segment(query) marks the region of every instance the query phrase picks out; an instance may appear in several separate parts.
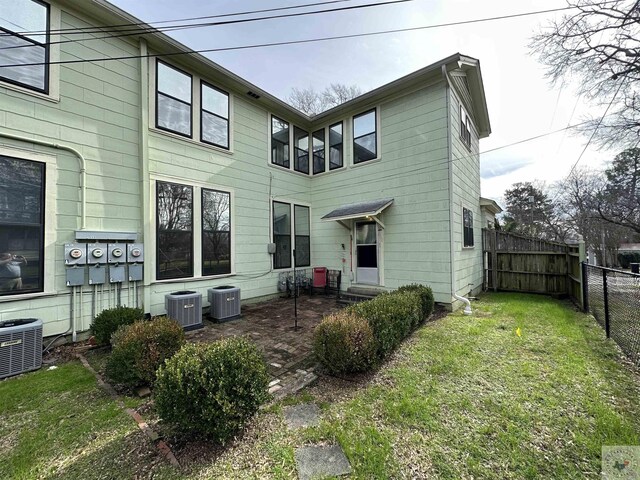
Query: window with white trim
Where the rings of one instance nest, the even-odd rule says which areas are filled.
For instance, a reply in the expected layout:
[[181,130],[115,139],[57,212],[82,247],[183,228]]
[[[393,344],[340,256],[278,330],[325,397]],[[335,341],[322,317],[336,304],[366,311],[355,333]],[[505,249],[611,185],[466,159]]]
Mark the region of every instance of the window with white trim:
[[295,241],[294,245],[295,257],[295,263],[296,267],[308,267],[311,265],[310,246],[310,210],[308,206],[294,205],[294,229]]
[[203,81],[202,80],[201,85],[201,141],[210,144],[229,150],[229,94]]
[[329,171],[343,167],[343,122],[339,122],[329,127]]
[[191,75],[158,59],[156,66],[156,127],[176,134],[191,138],[192,134],[192,79]]
[[473,217],[473,212],[469,209],[463,207],[463,246],[466,248],[474,247],[474,240]]
[[40,292],[44,291],[44,259],[45,163],[4,156],[0,156],[0,296]]
[[37,0],[0,0],[0,80],[32,90],[46,94],[49,90],[49,63],[50,7],[47,3]]
[[326,167],[325,158],[325,128],[313,132],[312,137],[313,166],[313,175],[325,172]]
[[309,133],[297,127],[294,127],[294,170],[301,173],[309,174]]
[[271,121],[271,163],[288,169],[290,164],[289,155],[289,134],[290,128],[289,123],[282,120],[275,116],[272,116]]
[[[273,225],[273,240],[276,246],[274,257],[274,269],[291,268],[295,260],[295,267],[306,267],[311,265],[310,242],[310,208],[306,206],[277,201],[272,203]],[[295,259],[293,254],[295,250]]]
[[377,158],[377,131],[376,108],[353,117],[353,163],[356,164],[368,161]]
[[471,132],[470,119],[463,106],[460,104],[460,137],[462,141],[466,146],[469,150],[471,147]]
[[202,188],[202,202],[201,206],[202,226],[202,276],[210,276],[231,273],[231,198],[230,193],[221,191]]

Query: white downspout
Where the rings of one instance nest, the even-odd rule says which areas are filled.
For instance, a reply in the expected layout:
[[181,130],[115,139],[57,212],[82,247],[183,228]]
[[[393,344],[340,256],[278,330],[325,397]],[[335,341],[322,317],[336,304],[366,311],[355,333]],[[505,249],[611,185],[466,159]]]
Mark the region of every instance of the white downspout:
[[450,240],[450,255],[451,277],[451,283],[452,297],[457,300],[462,301],[465,305],[463,312],[466,315],[472,315],[471,303],[468,299],[457,294],[456,289],[456,273],[454,265],[455,257],[454,219],[453,200],[453,164],[452,141],[451,114],[450,95],[449,91],[451,87],[446,69],[446,65],[442,65],[442,74],[446,84],[447,137],[448,149],[448,174],[450,198],[449,206]]
[[86,161],[82,154],[79,151],[72,147],[52,142],[44,141],[18,135],[11,134],[0,131],[0,137],[6,138],[18,141],[40,145],[70,152],[76,156],[80,165],[80,188],[81,216],[81,230],[86,230]]

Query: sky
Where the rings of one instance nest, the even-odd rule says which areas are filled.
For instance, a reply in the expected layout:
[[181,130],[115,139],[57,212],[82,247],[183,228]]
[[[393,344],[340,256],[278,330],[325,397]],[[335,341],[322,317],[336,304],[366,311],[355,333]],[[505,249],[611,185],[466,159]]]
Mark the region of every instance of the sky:
[[[553,87],[545,77],[545,70],[528,47],[531,37],[562,12],[537,15],[409,32],[303,44],[231,51],[207,54],[212,60],[279,98],[285,99],[293,87],[322,89],[331,83],[356,84],[365,92],[458,52],[480,60],[492,130],[491,136],[480,141],[480,152],[494,150],[481,155],[482,195],[501,202],[504,191],[516,182],[537,181],[550,185],[566,177],[584,149],[589,138],[568,131],[506,148],[502,147],[524,139],[557,130],[601,114],[601,110],[575,94],[575,86],[568,82]],[[412,0],[405,3],[323,14],[176,31],[169,34],[194,50],[332,36],[431,25],[566,7],[566,0],[521,0],[517,2],[501,0]],[[148,22],[313,3],[319,0],[179,0],[111,0],[115,5]],[[580,167],[600,168],[618,152],[600,151],[590,144],[579,162]],[[299,12],[381,2],[385,0],[347,0],[337,4],[293,10]],[[274,12],[260,15],[277,15],[289,12]]]

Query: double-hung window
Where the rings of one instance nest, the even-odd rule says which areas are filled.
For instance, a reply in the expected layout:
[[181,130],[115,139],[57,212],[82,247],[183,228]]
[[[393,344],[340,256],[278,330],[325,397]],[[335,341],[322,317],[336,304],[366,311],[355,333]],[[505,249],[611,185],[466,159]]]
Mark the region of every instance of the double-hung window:
[[462,141],[466,146],[469,150],[471,147],[471,133],[470,120],[468,115],[462,105],[460,105],[460,137]]
[[313,175],[325,172],[326,167],[325,162],[325,129],[321,129],[313,132],[312,137],[313,166]]
[[353,158],[354,164],[356,164],[375,159],[377,154],[376,110],[374,109],[353,117]]
[[473,218],[473,212],[467,208],[463,208],[463,245],[466,249],[474,246],[474,241]]
[[288,203],[273,201],[273,233],[276,250],[274,256],[274,269],[291,268],[291,257],[292,253],[291,242],[291,205]]
[[44,203],[45,167],[44,163],[3,156],[0,156],[0,296],[24,293],[42,292],[44,288]]
[[229,149],[229,94],[202,81],[201,86],[201,142],[208,143],[225,149]]
[[294,127],[294,170],[298,172],[308,174],[309,172],[309,136],[307,132],[297,127]]
[[329,127],[329,170],[334,170],[343,166],[343,122],[339,122]]
[[187,278],[193,276],[193,187],[165,182],[157,182],[157,236],[156,240],[157,246],[157,270],[156,279]]
[[0,0],[0,80],[32,90],[48,94],[49,88],[49,23],[50,9],[49,5],[38,0]]
[[170,65],[158,60],[157,64],[156,101],[156,126],[161,129],[187,137],[192,137],[192,76]]
[[290,163],[289,156],[289,131],[290,127],[288,123],[272,115],[271,130],[271,162],[276,165],[287,168],[289,168]]
[[230,193],[202,188],[202,275],[207,276],[231,273],[231,202]]
[[294,205],[294,216],[295,254],[295,267],[307,267],[311,265],[310,250],[310,210],[308,206]]

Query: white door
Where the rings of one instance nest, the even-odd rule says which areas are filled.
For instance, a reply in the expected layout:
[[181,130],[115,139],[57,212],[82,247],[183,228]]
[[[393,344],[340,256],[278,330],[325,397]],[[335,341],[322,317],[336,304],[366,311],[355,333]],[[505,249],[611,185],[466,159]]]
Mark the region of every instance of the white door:
[[377,224],[374,222],[356,222],[356,282],[362,284],[379,285],[378,259],[378,247]]

